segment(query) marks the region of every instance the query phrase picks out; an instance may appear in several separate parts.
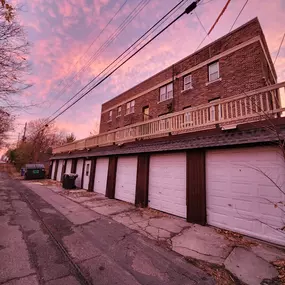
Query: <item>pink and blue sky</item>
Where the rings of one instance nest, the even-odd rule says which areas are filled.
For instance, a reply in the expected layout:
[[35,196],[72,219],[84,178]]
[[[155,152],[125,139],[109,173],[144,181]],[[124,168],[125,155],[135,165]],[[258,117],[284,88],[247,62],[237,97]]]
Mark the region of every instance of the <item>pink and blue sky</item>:
[[[29,40],[32,44],[30,57],[31,67],[31,74],[28,79],[34,84],[22,97],[23,104],[37,103],[36,107],[30,108],[18,115],[16,133],[22,130],[23,124],[27,121],[50,116],[54,111],[123,51],[178,2],[178,0],[151,0],[138,15],[119,36],[93,63],[90,67],[77,78],[67,81],[72,75],[82,67],[138,4],[141,0],[128,0],[114,20],[85,54],[87,48],[114,14],[126,0],[24,0],[24,11],[18,16],[26,29]],[[73,132],[78,139],[88,136],[100,117],[101,104],[186,56],[194,52],[205,35],[204,31],[195,14],[184,16],[106,81],[68,111],[57,120],[57,125],[69,132]],[[284,15],[285,11],[285,0],[250,0],[236,23],[236,28],[254,17],[258,17],[265,34],[271,55],[274,60],[285,29]],[[211,34],[205,41],[203,46],[229,32],[229,30],[241,8],[246,0],[232,0],[223,16]],[[195,11],[208,31],[227,0],[203,0]],[[283,43],[276,65],[278,81],[285,81],[285,43]],[[63,94],[61,91],[67,83],[68,87]],[[174,16],[182,12],[186,6],[182,7]]]

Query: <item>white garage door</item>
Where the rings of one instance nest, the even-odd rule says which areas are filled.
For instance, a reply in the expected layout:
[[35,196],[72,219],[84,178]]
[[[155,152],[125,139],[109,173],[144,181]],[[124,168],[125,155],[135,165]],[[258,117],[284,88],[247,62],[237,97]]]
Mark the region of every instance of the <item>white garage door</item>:
[[105,195],[106,193],[107,180],[108,170],[109,159],[107,158],[98,158],[96,161],[95,176],[94,187],[94,191],[102,194]]
[[172,153],[170,154],[165,154],[153,155],[150,157],[149,180],[149,201],[148,203],[149,207],[165,212],[182,217],[186,218],[186,153]]
[[83,167],[83,159],[79,159],[77,160],[76,173],[78,176],[75,181],[75,183],[76,187],[81,188],[82,175]]
[[67,173],[71,173],[72,161],[70,158],[68,161],[67,159],[66,170],[65,172]]
[[52,169],[51,178],[53,181],[55,172],[56,164],[56,160],[54,160],[52,165]]
[[252,148],[220,150],[208,151],[206,155],[206,175],[207,197],[207,218],[208,224],[235,231],[258,238],[285,245],[285,235],[276,229],[280,229],[284,224],[285,217],[284,212],[284,208],[277,202],[284,201],[285,196],[281,192],[273,183],[277,183],[285,191],[284,177],[285,173],[284,160],[278,148],[270,147],[256,147]]
[[56,179],[57,181],[61,181],[62,168],[63,166],[64,160],[59,160],[57,174],[57,178]]
[[137,157],[135,156],[132,156],[128,157],[120,157],[118,158],[117,167],[116,177],[115,196],[116,199],[128,202],[134,204],[135,202],[136,185],[137,171]]

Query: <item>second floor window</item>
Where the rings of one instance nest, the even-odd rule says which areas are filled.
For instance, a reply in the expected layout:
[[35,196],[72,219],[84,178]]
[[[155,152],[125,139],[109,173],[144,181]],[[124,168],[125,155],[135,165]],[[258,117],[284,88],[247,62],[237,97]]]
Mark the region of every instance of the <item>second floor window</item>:
[[208,67],[209,78],[209,82],[214,81],[218,79],[219,79],[220,75],[219,68],[219,62],[215,62],[211,64]]
[[160,101],[162,101],[169,100],[167,99],[173,98],[173,83],[171,83],[169,84],[164,86],[160,88]]
[[126,114],[129,114],[134,113],[135,101],[133,100],[127,103]]
[[108,121],[111,121],[112,119],[112,111],[113,110],[109,111]]
[[187,90],[192,88],[192,77],[190,73],[188,76],[187,74],[184,78],[184,86],[183,90]]
[[122,107],[120,105],[117,109],[117,117],[121,116]]

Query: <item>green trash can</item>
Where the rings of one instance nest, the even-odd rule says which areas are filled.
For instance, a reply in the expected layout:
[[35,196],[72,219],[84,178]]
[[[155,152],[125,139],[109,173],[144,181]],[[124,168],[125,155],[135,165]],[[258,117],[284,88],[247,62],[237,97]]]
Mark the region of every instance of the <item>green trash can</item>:
[[26,180],[31,179],[44,179],[45,177],[45,168],[43,164],[26,164],[25,167],[24,177]]

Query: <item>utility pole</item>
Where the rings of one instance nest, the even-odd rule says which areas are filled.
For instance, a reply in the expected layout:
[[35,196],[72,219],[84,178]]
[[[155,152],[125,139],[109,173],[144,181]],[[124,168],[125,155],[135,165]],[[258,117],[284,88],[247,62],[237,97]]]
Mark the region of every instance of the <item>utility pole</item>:
[[18,133],[17,147],[18,148],[20,144],[20,135],[22,134]]
[[27,125],[27,121],[25,124],[23,137],[22,138],[22,142],[25,142],[26,140],[26,133]]

